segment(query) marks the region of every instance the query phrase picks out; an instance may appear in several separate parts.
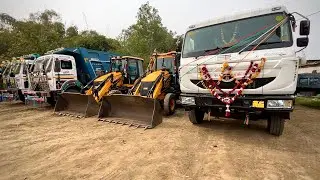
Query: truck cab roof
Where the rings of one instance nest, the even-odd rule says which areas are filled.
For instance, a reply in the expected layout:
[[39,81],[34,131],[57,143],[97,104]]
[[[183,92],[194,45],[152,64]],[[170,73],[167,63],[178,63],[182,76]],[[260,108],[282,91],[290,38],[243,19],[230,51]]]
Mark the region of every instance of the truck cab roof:
[[219,24],[223,23],[251,17],[259,16],[274,13],[278,13],[283,12],[288,13],[288,12],[285,6],[273,6],[275,7],[263,8],[243,12],[235,13],[233,15],[223,16],[219,17],[221,18],[217,18],[205,21],[192,25],[189,26],[187,30],[188,31],[195,29],[212,25]]

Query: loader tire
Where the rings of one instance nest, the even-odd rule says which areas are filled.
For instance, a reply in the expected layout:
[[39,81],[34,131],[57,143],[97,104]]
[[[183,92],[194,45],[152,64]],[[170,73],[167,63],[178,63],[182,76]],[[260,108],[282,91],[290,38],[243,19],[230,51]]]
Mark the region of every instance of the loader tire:
[[194,124],[199,124],[203,122],[204,114],[204,112],[198,109],[192,109],[188,114],[190,122],[192,122]]
[[279,136],[282,135],[284,128],[285,119],[283,119],[280,115],[274,114],[272,115],[271,115],[269,120],[268,123],[270,123],[269,128],[269,133],[273,135]]
[[174,114],[176,107],[176,102],[175,95],[173,93],[170,93],[166,94],[166,95],[164,99],[163,105],[164,111],[164,115],[167,116]]

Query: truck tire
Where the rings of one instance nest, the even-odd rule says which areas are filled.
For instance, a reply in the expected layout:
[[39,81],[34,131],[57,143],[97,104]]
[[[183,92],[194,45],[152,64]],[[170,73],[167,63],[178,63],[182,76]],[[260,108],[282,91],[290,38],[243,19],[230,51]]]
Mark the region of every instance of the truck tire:
[[192,122],[194,124],[199,124],[203,122],[204,114],[204,112],[198,109],[192,109],[188,114],[190,122]]
[[47,103],[49,104],[53,107],[55,107],[56,102],[53,97],[47,97]]
[[174,114],[176,107],[176,102],[175,95],[172,93],[167,93],[164,99],[163,104],[164,111],[164,115],[167,116]]
[[268,124],[269,129],[269,133],[273,135],[279,136],[282,135],[284,128],[285,119],[283,119],[280,115],[276,114],[272,114],[274,115],[271,115],[269,121],[268,119],[269,126]]
[[20,101],[25,102],[25,98],[24,93],[23,95],[21,89],[20,91],[19,89],[18,94]]

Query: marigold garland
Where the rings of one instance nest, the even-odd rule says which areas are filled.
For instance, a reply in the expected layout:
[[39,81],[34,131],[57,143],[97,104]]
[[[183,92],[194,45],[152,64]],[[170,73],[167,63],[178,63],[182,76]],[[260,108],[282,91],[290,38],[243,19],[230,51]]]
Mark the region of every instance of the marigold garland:
[[[232,67],[229,66],[227,62],[223,63],[221,70],[222,71],[218,79],[217,83],[212,79],[206,66],[204,65],[202,66],[201,71],[200,71],[203,84],[208,90],[209,88],[210,93],[226,105],[226,112],[225,116],[228,117],[230,116],[230,104],[232,104],[236,99],[238,97],[242,94],[244,89],[250,84],[252,83],[254,79],[258,77],[265,64],[266,58],[261,58],[261,60],[259,64],[258,63],[254,63],[251,61],[249,66],[244,75],[240,80],[236,80],[234,76],[233,74],[232,76]],[[225,74],[226,68],[234,81],[235,80],[236,84],[233,89],[228,92],[224,92],[219,86],[223,78],[224,72]],[[238,90],[236,94],[235,94],[231,99],[230,94],[234,92],[236,90]],[[223,95],[222,96],[217,93],[216,90],[220,91]]]

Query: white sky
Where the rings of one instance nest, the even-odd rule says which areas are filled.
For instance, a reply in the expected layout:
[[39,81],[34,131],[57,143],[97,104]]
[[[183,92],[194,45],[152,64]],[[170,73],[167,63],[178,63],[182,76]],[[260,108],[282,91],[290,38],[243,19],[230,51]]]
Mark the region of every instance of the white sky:
[[[115,37],[119,35],[122,29],[126,28],[136,21],[135,17],[140,6],[148,0],[0,0],[0,12],[7,13],[12,16],[19,19],[28,17],[29,13],[40,11],[47,9],[52,9],[59,13],[63,19],[63,21],[67,26],[74,25],[78,26],[80,30],[86,30],[86,25],[84,15],[85,14],[89,29],[95,30],[109,37]],[[169,29],[175,31],[179,34],[183,33],[189,25],[202,21],[217,17],[222,16],[241,11],[248,10],[276,5],[285,5],[290,12],[296,11],[301,13],[307,15],[320,10],[320,0],[228,0],[223,1],[211,0],[149,0],[150,4],[154,7],[158,9],[164,25]],[[318,43],[320,40],[320,13],[310,17],[311,23],[310,42],[305,52],[308,58],[312,59],[316,58],[320,59],[320,51]]]

